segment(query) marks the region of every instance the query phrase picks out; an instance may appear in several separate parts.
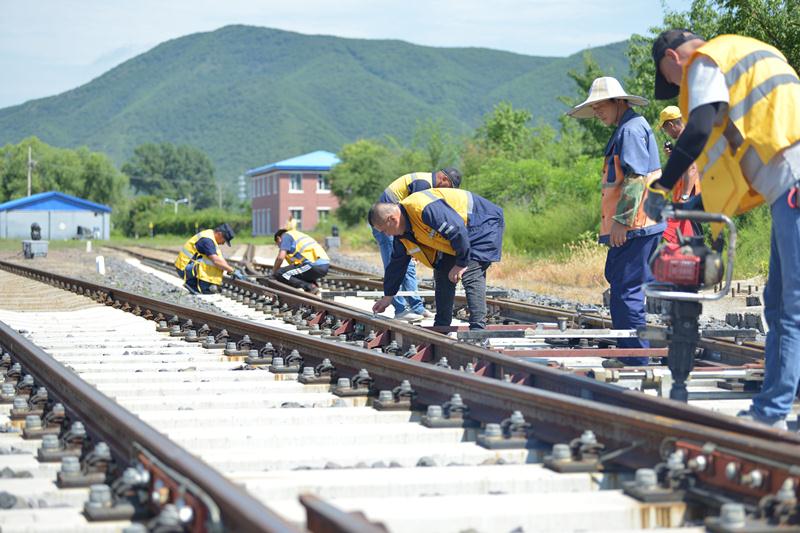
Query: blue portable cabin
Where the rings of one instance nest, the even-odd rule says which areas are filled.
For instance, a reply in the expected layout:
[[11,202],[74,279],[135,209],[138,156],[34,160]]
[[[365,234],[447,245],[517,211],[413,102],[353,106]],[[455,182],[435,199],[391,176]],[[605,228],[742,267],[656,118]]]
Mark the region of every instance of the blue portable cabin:
[[65,240],[74,238],[85,231],[79,232],[78,228],[88,228],[92,238],[110,239],[110,219],[112,209],[108,206],[96,203],[56,191],[49,191],[13,200],[0,204],[0,239],[30,239],[31,224],[38,223],[41,228],[41,238],[45,240]]

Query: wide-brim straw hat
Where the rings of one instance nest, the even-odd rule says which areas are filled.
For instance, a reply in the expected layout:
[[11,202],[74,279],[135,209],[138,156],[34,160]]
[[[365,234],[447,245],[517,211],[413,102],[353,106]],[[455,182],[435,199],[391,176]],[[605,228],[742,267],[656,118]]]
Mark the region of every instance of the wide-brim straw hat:
[[633,105],[644,106],[648,105],[649,101],[643,97],[627,94],[618,80],[612,77],[601,77],[594,80],[591,86],[588,97],[585,101],[568,111],[567,115],[577,118],[593,118],[595,115],[591,107],[595,103],[607,100],[616,99],[622,99],[626,100]]

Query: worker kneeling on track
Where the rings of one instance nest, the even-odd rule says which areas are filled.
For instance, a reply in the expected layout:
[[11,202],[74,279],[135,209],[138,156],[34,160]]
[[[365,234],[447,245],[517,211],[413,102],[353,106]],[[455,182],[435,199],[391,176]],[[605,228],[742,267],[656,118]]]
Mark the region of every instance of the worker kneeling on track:
[[178,276],[184,279],[186,288],[193,294],[206,294],[218,292],[223,280],[223,273],[227,272],[237,279],[244,279],[243,273],[230,265],[224,258],[220,249],[219,245],[225,243],[229,246],[235,235],[233,230],[229,224],[224,223],[214,229],[206,229],[196,234],[185,243],[174,263]]
[[[312,294],[319,294],[319,287],[315,282],[328,274],[330,262],[329,258],[322,246],[308,235],[296,230],[279,229],[274,235],[274,239],[279,248],[279,252],[273,267],[273,274],[276,280],[296,288],[300,288]],[[290,265],[280,268],[285,258]]]
[[486,307],[486,272],[492,262],[500,261],[504,226],[503,210],[489,201],[468,191],[436,188],[414,193],[397,203],[377,203],[370,209],[368,217],[371,226],[384,234],[394,237],[391,259],[385,270],[384,279],[384,296],[373,305],[373,312],[382,312],[389,306],[403,281],[411,257],[434,269],[436,314],[434,326],[449,326],[452,322],[455,288],[460,279],[465,289],[470,318],[470,329],[485,329]]

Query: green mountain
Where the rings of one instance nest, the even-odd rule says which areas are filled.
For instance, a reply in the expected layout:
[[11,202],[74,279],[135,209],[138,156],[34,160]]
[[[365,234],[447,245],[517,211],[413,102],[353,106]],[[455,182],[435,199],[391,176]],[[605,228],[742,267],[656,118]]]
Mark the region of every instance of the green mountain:
[[[107,153],[120,165],[140,143],[165,141],[196,146],[210,155],[220,177],[233,178],[247,169],[317,149],[337,151],[342,144],[363,138],[391,135],[405,142],[411,138],[418,120],[440,118],[456,133],[466,133],[478,125],[482,115],[503,99],[531,111],[535,119],[554,123],[565,108],[557,99],[559,95],[575,95],[576,87],[566,72],[582,68],[582,53],[564,58],[537,57],[479,48],[434,48],[391,40],[368,40],[306,35],[273,29],[235,25],[170,40],[116,67],[81,87],[56,95],[0,110],[0,145],[34,135],[51,145],[66,147],[87,146]],[[609,74],[627,74],[626,42],[590,49],[594,57]]]

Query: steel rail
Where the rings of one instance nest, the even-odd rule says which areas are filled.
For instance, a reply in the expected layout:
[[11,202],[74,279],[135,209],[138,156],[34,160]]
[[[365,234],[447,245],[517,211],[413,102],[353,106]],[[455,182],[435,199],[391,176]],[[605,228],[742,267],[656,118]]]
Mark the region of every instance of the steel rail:
[[543,423],[536,432],[548,443],[574,435],[578,429],[592,429],[608,442],[620,446],[641,441],[651,461],[664,438],[714,441],[720,446],[793,464],[800,464],[800,436],[670,401],[645,395],[538,365],[522,362],[473,346],[461,344],[437,334],[421,332],[408,326],[409,333],[428,335],[442,355],[477,359],[490,358],[504,370],[529,373],[525,382],[510,383],[436,366],[299,333],[235,318],[220,316],[193,308],[188,308],[100,285],[81,281],[10,263],[0,262],[0,267],[55,281],[66,287],[79,286],[97,293],[108,303],[114,302],[169,316],[175,315],[241,336],[248,335],[255,342],[271,342],[287,349],[298,349],[304,357],[318,361],[329,357],[343,376],[363,368],[374,374],[379,385],[391,389],[404,379],[410,379],[422,402],[429,404],[441,403],[457,392],[474,404],[473,411],[494,419],[506,416],[514,409],[520,410],[532,421]]
[[[475,365],[476,375],[501,380],[507,375],[516,383],[540,389],[617,406],[755,437],[800,445],[800,434],[781,432],[762,425],[662,398],[647,395],[590,378],[531,362],[469,344],[398,321],[378,319],[353,307],[321,301],[297,290],[279,290],[246,281],[226,280],[225,285],[277,297],[281,302],[342,318],[376,331],[388,329],[392,338],[401,346],[415,344],[420,347],[427,345],[431,348],[416,359],[432,363],[445,356],[455,368],[469,364]],[[253,324],[234,320],[194,309],[168,304],[90,282],[78,282],[92,291],[109,293],[116,297],[125,296],[130,306],[148,308],[167,317],[177,315],[191,320],[196,324],[217,325],[217,330],[224,329],[235,336],[249,335],[251,339],[274,343],[274,338],[282,339],[283,330],[262,326],[274,332],[273,338],[254,334],[250,329]],[[56,280],[67,286],[76,285],[77,280],[13,263],[0,261],[0,267]]]
[[84,421],[92,433],[111,447],[118,456],[129,462],[134,460],[140,452],[137,445],[154,455],[161,462],[192,481],[212,498],[221,511],[226,530],[248,532],[297,533],[297,529],[199,458],[186,451],[82,379],[37,346],[23,337],[4,323],[0,321],[0,342],[38,382],[46,386],[49,393],[62,401],[75,420]]
[[[525,322],[550,321],[561,319],[566,319],[580,325],[585,325],[595,328],[607,328],[611,326],[611,319],[595,313],[575,312],[528,302],[523,302],[501,297],[487,297],[487,305],[490,309],[494,307],[506,318]],[[700,339],[699,346],[704,352],[704,356],[710,360],[719,359],[722,363],[737,365],[763,361],[764,353],[764,343],[749,342],[739,343],[724,339],[706,339]],[[382,281],[373,274],[332,264],[331,269],[353,279],[344,278],[335,280],[344,284],[361,285],[373,289],[382,289]],[[457,306],[466,306],[466,297],[457,295],[455,299]],[[257,263],[252,263],[256,266],[265,267]],[[420,287],[430,287],[424,284]]]

